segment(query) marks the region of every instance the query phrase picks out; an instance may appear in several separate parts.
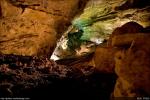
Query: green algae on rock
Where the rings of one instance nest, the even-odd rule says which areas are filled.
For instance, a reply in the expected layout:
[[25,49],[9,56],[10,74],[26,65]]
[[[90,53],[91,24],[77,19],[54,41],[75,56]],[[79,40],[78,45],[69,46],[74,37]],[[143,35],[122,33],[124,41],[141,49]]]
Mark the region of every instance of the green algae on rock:
[[[96,45],[101,45],[101,44],[109,39],[109,37],[116,28],[121,26],[126,23],[129,22],[133,21],[143,26],[144,28],[150,26],[149,20],[150,16],[149,10],[150,12],[150,7],[148,6],[143,7],[145,8],[130,8],[123,10],[117,10],[114,8],[121,4],[125,2],[121,0],[113,0],[115,1],[110,0],[104,1],[106,0],[101,0],[101,2],[95,1],[90,0],[89,2],[93,2],[94,4],[91,3],[91,4],[88,3],[82,14],[74,18],[71,25],[72,29],[69,28],[62,38],[60,40],[51,57],[51,59],[57,60],[69,58],[67,57],[75,57],[84,56],[95,51],[95,49],[94,51]],[[78,37],[78,40],[74,40],[74,43],[75,44],[81,44],[79,45],[74,45],[76,47],[73,47],[73,44],[71,47],[75,49],[72,50],[68,49],[70,47],[70,44],[68,42],[71,40],[73,40],[70,36],[70,34],[74,34],[74,37]],[[78,34],[82,34],[79,39]],[[62,48],[64,47],[61,47],[65,45],[65,49]],[[75,30],[75,32],[72,32],[72,30]],[[76,43],[79,42],[80,40],[80,43]]]

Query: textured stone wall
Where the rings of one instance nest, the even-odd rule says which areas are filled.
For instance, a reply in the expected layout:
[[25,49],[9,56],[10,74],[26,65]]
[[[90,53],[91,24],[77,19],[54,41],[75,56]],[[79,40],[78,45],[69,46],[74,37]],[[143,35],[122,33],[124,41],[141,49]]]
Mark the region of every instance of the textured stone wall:
[[68,25],[69,25],[70,21],[77,12],[82,8],[79,4],[84,1],[80,0],[1,0],[0,3],[0,17],[1,15],[0,22],[0,52],[4,54],[8,54],[27,55],[36,55],[41,56],[46,55],[50,55],[54,48],[56,43],[57,38],[59,38],[61,34]]

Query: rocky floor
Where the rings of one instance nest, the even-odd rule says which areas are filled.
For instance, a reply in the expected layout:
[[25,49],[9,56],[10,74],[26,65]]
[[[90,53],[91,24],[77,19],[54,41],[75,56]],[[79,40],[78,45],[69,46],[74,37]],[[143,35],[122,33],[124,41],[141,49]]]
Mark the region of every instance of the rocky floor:
[[48,98],[52,100],[56,100],[60,98],[69,100],[76,99],[89,99],[100,100],[98,99],[108,100],[113,90],[116,79],[116,75],[114,74],[102,74],[95,72],[92,73],[88,75],[80,74],[69,66],[58,65],[54,62],[49,60],[45,60],[39,59],[35,57],[28,57],[9,55],[0,55],[0,94],[1,92],[0,97],[22,97],[34,99],[35,98]]

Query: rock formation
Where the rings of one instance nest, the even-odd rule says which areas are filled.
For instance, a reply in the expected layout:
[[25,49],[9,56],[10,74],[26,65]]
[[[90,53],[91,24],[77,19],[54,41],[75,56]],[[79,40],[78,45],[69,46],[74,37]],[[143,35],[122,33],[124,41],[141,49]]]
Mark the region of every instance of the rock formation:
[[[80,6],[84,6],[84,2],[81,0],[56,0],[58,1],[52,0],[48,0],[50,1],[44,0],[34,0],[36,1],[30,0],[1,0],[0,3],[0,17],[1,15],[0,22],[0,52],[4,54],[11,54],[24,55],[33,56],[31,55],[42,56],[49,55],[52,53],[54,46],[55,48],[57,38],[59,38],[61,34],[68,25],[73,16],[80,10],[83,8]],[[82,2],[83,5],[78,5]]]
[[119,77],[116,84],[114,92],[114,96],[119,97],[126,97],[149,96],[150,94],[150,90],[149,86],[150,82],[149,80],[150,74],[150,67],[149,69],[150,63],[149,50],[150,48],[148,47],[149,43],[149,35],[147,35],[147,36],[143,38],[137,39],[137,41],[133,42],[133,44],[130,49],[119,51],[116,55],[116,65],[115,69],[116,73]]
[[[90,75],[86,73],[81,73],[77,70],[76,70],[71,66],[67,66],[56,64],[56,62],[46,59],[40,59],[36,57],[27,56],[5,55],[0,55],[0,97],[6,98],[7,97],[15,99],[16,97],[21,99],[25,98],[34,99],[52,99],[54,98],[56,100],[61,99],[70,100],[70,98],[77,99],[96,99],[101,98],[104,100],[108,100],[110,94],[113,90],[113,89],[115,82],[116,76],[113,74],[104,74],[96,73],[92,72]],[[87,71],[91,71],[88,68]]]
[[[64,59],[56,62],[48,59],[53,51],[57,41],[69,25],[71,25],[71,21],[74,16],[82,10],[87,0],[0,0],[0,96],[27,96],[31,97],[32,95],[36,96],[45,95],[49,97],[49,92],[44,91],[46,90],[50,91],[51,95],[56,94],[62,94],[66,96],[65,90],[68,89],[68,94],[78,99],[81,97],[79,96],[90,98],[92,100],[102,98],[102,100],[108,100],[109,98],[116,99],[119,97],[143,97],[150,96],[150,21],[150,0],[144,0],[90,0],[86,6],[93,5],[89,8],[91,12],[88,12],[87,8],[81,15],[81,20],[76,20],[72,24],[77,25],[70,31],[72,32],[71,36],[75,38],[71,43],[76,43],[78,39],[84,40],[83,45],[74,44],[77,48],[70,48],[74,50],[74,55],[72,52],[67,55],[66,56],[68,48],[64,50],[62,46],[67,45],[67,38],[63,41],[66,44],[61,44],[57,47],[59,53],[53,52],[58,56],[62,56],[59,58],[64,58],[68,57],[68,59]],[[91,35],[95,38],[104,37],[109,37],[100,42],[101,44],[96,44],[95,41],[90,41]],[[94,5],[98,5],[100,4],[104,6],[95,6],[95,9],[93,10]],[[93,51],[88,54],[87,55],[88,51]],[[78,34],[78,38],[74,37]],[[83,57],[81,53],[85,54]],[[106,96],[106,98],[102,97]]]
[[149,69],[150,63],[150,46],[149,48],[150,42],[150,35],[148,29],[143,27],[137,23],[133,22],[129,22],[115,29],[107,43],[102,46],[97,47],[92,60],[94,68],[98,71],[102,73],[116,73],[118,77],[118,78],[115,85],[114,90],[112,97],[112,100],[119,100],[119,97],[146,97],[150,95],[150,90],[149,86],[150,82],[150,67]]

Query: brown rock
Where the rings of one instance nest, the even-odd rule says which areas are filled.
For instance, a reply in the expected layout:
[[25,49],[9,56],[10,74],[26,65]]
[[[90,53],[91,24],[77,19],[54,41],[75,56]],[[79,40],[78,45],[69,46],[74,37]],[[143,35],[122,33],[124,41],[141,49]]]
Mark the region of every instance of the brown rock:
[[1,15],[4,17],[8,17],[17,16],[21,14],[22,10],[22,9],[14,6],[10,3],[5,0],[1,0],[0,2],[1,10]]
[[[126,23],[120,27],[117,27],[112,33],[108,42],[109,45],[114,46],[114,39],[115,40],[117,39],[115,38],[119,35],[122,36],[124,34],[128,34],[126,33],[131,34],[142,32],[143,32],[144,28],[142,26],[135,22],[129,22],[127,23]],[[117,41],[119,40],[115,41],[116,42],[122,42],[122,40],[120,39],[123,39],[119,37],[119,38],[121,41]],[[125,38],[124,40],[126,40]]]
[[129,33],[133,34],[134,33],[138,33],[143,31],[143,27],[139,24],[135,22],[129,22],[127,23],[126,23],[120,27],[116,28],[112,33],[114,35],[124,34]]
[[136,41],[140,41],[138,40],[143,41],[146,39],[146,38],[150,36],[150,34],[142,33],[139,33],[135,34],[131,34],[117,35],[112,38],[112,46],[126,46],[130,47],[132,43],[132,42]]
[[[114,91],[114,96],[116,97],[121,96],[146,96],[150,95],[150,86],[149,88],[150,80],[150,55],[150,46],[149,48],[150,42],[150,37],[148,34],[146,39],[145,37],[144,41],[143,38],[139,39],[133,43],[132,43],[131,47],[127,50],[118,52],[116,55],[116,60],[115,58],[116,64],[115,71],[119,78],[117,82],[116,87]],[[125,93],[122,93],[123,92]]]
[[110,43],[110,41],[112,42],[111,46],[114,46],[112,47],[97,47],[94,55],[93,62],[94,60],[94,65],[97,70],[101,72],[112,73],[114,73],[115,63],[114,57],[116,52],[120,50],[118,48],[114,48],[115,45],[116,46],[121,46],[125,47],[127,45],[131,46],[132,42],[134,41],[138,41],[140,39],[145,40],[146,37],[147,39],[148,34],[142,33],[138,33],[137,35],[137,32],[141,32],[145,29],[142,26],[135,22],[129,22],[127,23],[122,26],[117,28],[113,31],[112,36],[109,40]]
[[[117,81],[115,85],[115,89],[113,95],[116,97],[134,97],[138,95],[132,91],[134,91],[134,86],[133,86],[130,84],[128,84],[130,83],[125,80],[120,78],[118,79],[117,80]],[[118,100],[120,99],[115,99]],[[139,94],[139,96],[140,96],[140,95]]]
[[105,73],[114,73],[115,64],[114,57],[114,53],[115,55],[116,51],[119,51],[117,49],[108,47],[97,47],[95,52],[94,56],[93,60],[94,58],[95,68],[99,71]]
[[14,0],[16,1],[12,0],[9,0],[9,3],[10,1],[13,5],[18,6],[24,8],[30,8],[41,11],[46,12],[50,14],[52,14],[58,16],[62,16],[67,18],[72,16],[72,18],[75,13],[76,13],[79,6],[80,1],[84,1],[82,0]]
[[124,10],[132,8],[141,8],[147,6],[149,6],[150,2],[149,0],[141,0],[143,1],[139,0],[124,0],[124,3],[123,3],[119,5],[114,9],[119,10]]
[[2,12],[1,3],[0,6],[0,19],[2,16]]
[[48,54],[50,51],[55,45],[56,38],[55,23],[54,17],[43,12],[36,11],[31,9],[26,9],[24,13],[16,18],[17,17],[11,17],[1,19],[1,23],[0,46],[0,51],[5,54],[11,54],[11,53],[19,55],[43,55],[43,53]]
[[0,20],[0,52],[4,54],[8,54],[27,55],[36,55],[41,56],[50,55],[54,48],[56,43],[56,39],[61,35],[57,33],[59,33],[63,32],[66,26],[69,22],[73,15],[77,12],[79,4],[79,0],[48,0],[50,1],[44,0],[14,0],[1,0],[0,3],[0,10],[2,17]]

